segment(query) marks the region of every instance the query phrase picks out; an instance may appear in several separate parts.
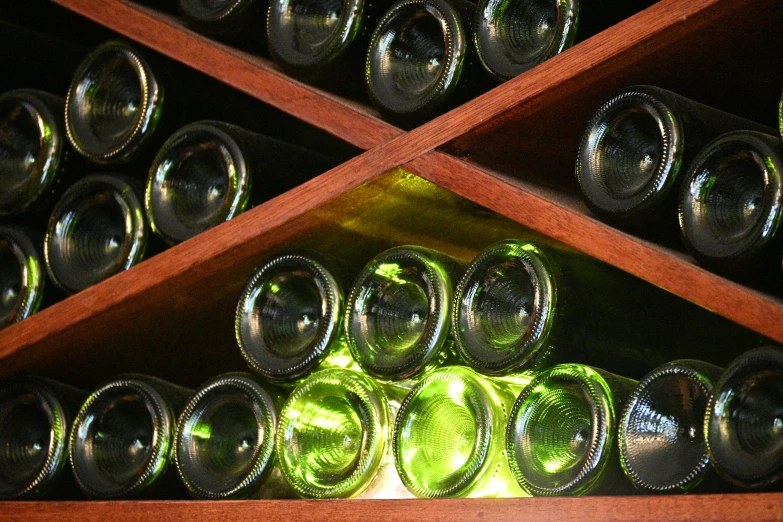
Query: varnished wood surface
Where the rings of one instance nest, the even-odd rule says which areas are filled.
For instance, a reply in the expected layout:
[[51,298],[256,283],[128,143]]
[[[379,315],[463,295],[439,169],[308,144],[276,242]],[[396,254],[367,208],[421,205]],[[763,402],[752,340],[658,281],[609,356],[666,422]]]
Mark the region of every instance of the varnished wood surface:
[[190,30],[178,18],[132,3],[119,0],[53,0],[57,3],[121,34],[232,86],[363,149],[369,149],[402,134],[401,130],[379,119],[375,111],[361,104],[328,93],[287,77],[268,59],[237,50],[208,39]]
[[783,342],[783,300],[747,288],[700,268],[687,255],[635,237],[604,224],[592,217],[582,201],[567,192],[560,192],[497,173],[491,173],[479,167],[440,152],[431,152],[409,163],[410,170],[436,184],[531,228],[634,275],[777,341]]
[[77,520],[81,522],[125,522],[148,520],[166,521],[183,520],[228,520],[256,522],[265,520],[315,522],[343,521],[348,522],[386,521],[393,522],[453,522],[596,521],[738,521],[751,520],[764,521],[783,520],[783,493],[712,495],[557,498],[400,500],[274,501],[232,501],[104,502],[0,502],[0,518],[9,521]]

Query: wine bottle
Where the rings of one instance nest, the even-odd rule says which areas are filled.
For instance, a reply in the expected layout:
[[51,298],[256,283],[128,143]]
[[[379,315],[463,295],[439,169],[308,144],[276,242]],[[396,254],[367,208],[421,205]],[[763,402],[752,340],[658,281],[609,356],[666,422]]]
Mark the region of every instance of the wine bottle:
[[739,346],[755,346],[764,341],[759,335],[599,261],[575,252],[520,240],[507,240],[493,244],[478,254],[465,271],[456,291],[452,322],[457,349],[465,361],[482,373],[496,375],[531,369],[539,369],[559,363],[572,362],[587,364],[634,378],[640,378],[666,360],[687,357],[696,358],[707,346],[715,352],[717,364],[727,364]]
[[714,385],[712,396],[707,406],[705,424],[705,434],[708,452],[713,466],[720,476],[731,483],[744,488],[765,488],[779,481],[783,476],[783,381],[783,351],[778,347],[768,346],[748,351],[733,361]]
[[31,232],[23,228],[14,226],[0,226],[0,328],[5,327],[22,320],[35,313],[43,302],[44,291],[46,287],[46,275],[40,245],[33,237]]
[[174,457],[179,474],[192,496],[202,499],[293,498],[294,494],[282,477],[274,450],[279,410],[285,398],[280,391],[262,383],[260,379],[248,373],[235,372],[220,375],[209,380],[198,389],[185,407],[178,421],[175,439]]
[[152,69],[142,55],[129,45],[116,41],[110,41],[101,45],[88,54],[76,70],[66,99],[65,110],[65,121],[68,139],[73,147],[88,160],[101,165],[127,162],[139,154],[156,130],[161,114],[163,103],[163,91]]
[[55,207],[49,222],[44,247],[46,268],[51,281],[66,293],[75,293],[131,267],[141,261],[145,253],[149,231],[144,216],[141,182],[117,175],[95,174],[81,179],[67,190]]
[[618,434],[621,464],[626,475],[638,490],[646,492],[667,493],[685,493],[699,486],[710,472],[710,464],[705,437],[704,413],[715,382],[722,372],[721,368],[702,361],[690,360],[677,360],[657,368],[643,378],[631,395],[621,418]]
[[631,492],[632,486],[622,471],[615,442],[618,415],[637,382],[590,367],[576,364],[563,364],[548,369],[537,375],[521,393],[512,409],[506,435],[506,448],[512,473],[523,490],[534,496],[605,494],[618,494]]
[[325,86],[345,94],[354,94],[357,89],[361,92],[363,63],[370,35],[382,13],[381,8],[384,4],[367,0],[270,0],[267,24],[267,35],[269,51],[275,62],[290,75],[308,82]]
[[709,141],[726,132],[739,129],[769,130],[764,126],[701,104],[669,91],[653,86],[642,85],[627,88],[608,99],[593,116],[587,127],[579,149],[575,170],[583,199],[594,213],[614,225],[635,230],[653,236],[663,236],[670,232],[676,234],[676,208],[682,178],[696,155]]
[[215,121],[201,121],[186,125],[173,134],[163,145],[152,162],[146,188],[145,208],[152,231],[169,244],[179,243],[240,214],[247,209],[282,193],[334,166],[334,160],[300,147],[249,131],[231,124]]
[[170,466],[177,417],[190,397],[191,391],[168,382],[146,375],[128,374],[116,378],[104,384],[90,395],[81,407],[73,423],[69,444],[70,461],[77,483],[88,496],[96,498],[173,498],[183,488],[174,466]]
[[392,121],[407,126],[419,123],[464,101],[480,89],[483,77],[477,69],[470,37],[476,5],[466,0],[398,0],[382,16],[371,37],[365,67],[365,81],[370,98],[377,108]]
[[265,32],[266,16],[268,5],[268,0],[177,0],[179,11],[191,27],[198,32],[227,43],[236,45],[251,51],[258,51],[264,48],[266,43]]
[[68,489],[66,484],[70,479],[67,445],[69,427],[87,393],[61,383],[40,377],[18,377],[0,384],[0,499],[40,498],[59,493],[61,498]]
[[394,430],[394,452],[396,469],[404,485],[417,497],[506,497],[525,496],[518,486],[508,467],[505,450],[504,430],[508,421],[507,414],[520,390],[531,380],[529,375],[519,375],[516,382],[493,380],[483,377],[467,367],[449,366],[440,369],[422,378],[411,390],[401,405],[397,415]]
[[346,271],[341,262],[313,252],[290,251],[273,257],[256,270],[244,287],[236,312],[235,330],[237,342],[249,367],[269,381],[279,384],[294,383],[316,370],[337,367],[358,369],[342,334],[343,293],[342,289]]
[[726,273],[734,273],[746,278],[765,273],[775,273],[780,270],[780,242],[777,238],[783,204],[783,185],[780,178],[783,168],[783,144],[778,137],[750,131],[735,131],[721,136],[708,144],[693,161],[684,179],[680,194],[679,221],[685,245],[697,260],[710,269]]
[[44,209],[49,210],[55,199],[67,183],[71,173],[67,165],[72,159],[63,123],[64,100],[45,91],[30,89],[16,89],[0,95],[0,173],[3,177],[3,182],[0,186],[0,216],[5,217],[38,212]]
[[402,394],[391,386],[383,387],[367,375],[347,369],[333,368],[314,373],[301,382],[288,398],[281,412],[276,440],[276,448],[283,476],[298,495],[304,498],[344,498],[361,496],[365,498],[397,498],[410,496],[395,473],[390,441],[392,420]]
[[345,322],[347,343],[354,358],[364,371],[379,379],[397,381],[411,378],[454,359],[450,335],[450,315],[454,281],[458,280],[463,266],[462,262],[437,251],[415,246],[401,246],[384,251],[364,267],[355,281],[346,303]]
[[655,0],[607,1],[584,2],[580,0],[478,0],[476,21],[473,36],[479,58],[484,68],[499,81],[506,81],[522,73],[568,49],[573,45],[626,18],[652,4]]

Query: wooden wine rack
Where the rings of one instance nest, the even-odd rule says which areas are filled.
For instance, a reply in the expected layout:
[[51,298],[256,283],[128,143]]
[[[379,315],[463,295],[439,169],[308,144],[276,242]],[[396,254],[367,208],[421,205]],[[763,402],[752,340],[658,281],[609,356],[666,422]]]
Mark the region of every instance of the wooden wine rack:
[[[367,152],[234,219],[53,306],[20,323],[0,331],[0,378],[23,372],[41,373],[73,382],[93,383],[120,371],[142,371],[194,385],[219,372],[244,368],[233,337],[233,311],[243,284],[254,265],[271,254],[294,246],[319,249],[361,264],[385,248],[405,243],[426,245],[468,259],[495,240],[511,237],[549,238],[601,260],[779,342],[783,342],[783,299],[746,288],[699,268],[683,250],[666,248],[611,228],[593,218],[578,196],[572,174],[578,141],[591,114],[606,96],[627,84],[652,83],[767,124],[776,124],[777,101],[783,82],[783,2],[776,0],[664,0],[531,70],[444,115],[408,132],[384,122],[373,108],[289,79],[270,60],[238,51],[194,33],[178,19],[124,0],[53,0],[60,5],[208,75]],[[568,520],[783,519],[783,493],[604,498],[374,501],[110,502],[0,502],[0,520],[135,520],[152,516],[161,521],[188,518],[303,520]]]

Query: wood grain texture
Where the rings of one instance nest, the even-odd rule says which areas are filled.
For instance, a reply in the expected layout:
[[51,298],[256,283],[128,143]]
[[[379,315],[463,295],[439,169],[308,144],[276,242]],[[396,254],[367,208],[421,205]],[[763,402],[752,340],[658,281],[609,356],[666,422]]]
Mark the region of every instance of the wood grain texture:
[[238,89],[334,135],[362,149],[369,149],[402,134],[401,130],[379,119],[375,111],[366,106],[331,94],[287,77],[268,59],[237,50],[206,38],[190,30],[178,18],[135,4],[118,0],[53,0],[57,3],[106,27]]
[[328,522],[332,521],[357,522],[377,521],[400,522],[457,522],[480,521],[506,522],[543,521],[689,521],[738,521],[751,520],[764,521],[783,520],[783,494],[779,493],[711,495],[559,498],[400,500],[273,501],[226,501],[114,502],[0,502],[0,512],[5,521],[21,521],[78,520],[82,522],[128,522],[154,519],[161,522],[179,520],[229,520],[255,522],[263,520]]
[[607,225],[593,218],[579,198],[567,192],[560,192],[497,173],[491,173],[477,166],[440,152],[435,151],[417,158],[406,166],[409,170],[438,185],[529,227],[638,277],[777,341],[783,342],[783,300],[746,288],[700,268],[686,255],[635,237]]

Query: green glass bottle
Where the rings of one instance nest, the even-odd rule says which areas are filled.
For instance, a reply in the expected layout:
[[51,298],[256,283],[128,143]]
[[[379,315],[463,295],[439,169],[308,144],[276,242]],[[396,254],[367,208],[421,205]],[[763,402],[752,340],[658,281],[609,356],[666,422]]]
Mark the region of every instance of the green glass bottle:
[[474,53],[470,37],[476,5],[466,0],[397,0],[384,14],[373,32],[367,53],[365,75],[367,91],[373,104],[392,121],[407,126],[419,123],[464,101],[479,88],[482,77],[476,69]]
[[0,226],[0,328],[11,325],[24,319],[35,313],[41,305],[46,285],[46,273],[40,247],[30,231],[20,227],[10,226]]
[[721,368],[702,361],[690,360],[677,360],[657,368],[643,378],[631,396],[621,418],[618,434],[621,463],[626,474],[638,490],[646,492],[665,493],[685,493],[701,485],[710,472],[710,461],[707,451],[704,426],[704,413],[712,392],[713,384],[722,372]]
[[605,101],[589,122],[578,151],[575,172],[582,196],[592,212],[614,225],[654,236],[677,235],[676,211],[681,182],[693,160],[705,145],[721,134],[739,129],[774,132],[764,126],[696,102],[669,91],[649,85],[638,85],[626,88]]
[[751,131],[737,131],[722,135],[708,144],[693,161],[684,179],[680,194],[679,221],[685,245],[698,261],[710,269],[748,279],[764,274],[775,274],[780,271],[780,248],[777,236],[783,212],[783,144],[778,137]]
[[68,431],[82,401],[86,398],[86,393],[58,382],[38,377],[18,377],[0,384],[0,499],[39,498],[59,493],[61,498],[68,495],[63,493],[68,489],[65,484],[70,478],[67,447]]
[[77,68],[67,95],[65,109],[65,122],[68,138],[72,146],[87,159],[98,164],[123,163],[137,156],[155,132],[160,118],[163,102],[163,91],[147,61],[132,46],[116,41],[110,41],[99,46],[90,53]]
[[152,162],[146,186],[145,209],[153,232],[169,244],[179,243],[221,223],[229,220],[255,205],[272,198],[304,182],[334,166],[334,160],[295,145],[262,135],[225,122],[207,120],[189,124],[176,131],[163,145]]
[[145,255],[149,233],[142,202],[143,188],[141,182],[117,175],[95,174],[83,178],[70,187],[56,205],[50,219],[44,244],[44,252],[47,271],[51,280],[57,287],[70,294],[80,291],[139,263]]
[[369,376],[352,370],[334,368],[317,372],[302,381],[289,397],[280,414],[276,445],[283,476],[300,497],[307,498],[344,498],[361,496],[365,498],[397,498],[410,496],[400,482],[395,472],[391,448],[391,422],[403,393],[389,386],[383,387]]
[[342,281],[345,277],[346,270],[340,261],[309,251],[291,251],[273,257],[256,270],[246,284],[237,307],[235,323],[236,338],[243,356],[250,367],[269,381],[279,384],[292,384],[316,370],[334,367],[358,369],[345,342],[341,327],[343,308]]
[[68,162],[72,160],[63,123],[64,99],[40,90],[28,89],[16,89],[0,95],[0,175],[3,181],[0,185],[0,216],[12,216],[50,209],[56,196],[65,185],[69,176]]
[[284,402],[284,396],[280,391],[262,383],[259,378],[248,373],[235,372],[220,375],[209,380],[197,389],[179,417],[175,439],[174,457],[179,474],[192,496],[202,499],[290,498],[295,495],[282,477],[275,452],[275,437],[278,421],[278,412]]
[[355,281],[346,305],[345,324],[347,341],[354,358],[364,371],[379,379],[397,381],[411,378],[454,359],[452,342],[450,338],[450,315],[453,296],[453,283],[457,281],[462,269],[462,262],[436,251],[416,246],[402,246],[390,249],[380,254],[364,267]]
[[171,466],[177,417],[192,394],[189,390],[156,378],[137,374],[128,374],[114,379],[104,384],[90,395],[81,407],[73,423],[69,444],[70,461],[77,483],[88,496],[96,498],[174,498],[182,488],[175,466]]
[[578,253],[547,245],[516,240],[506,240],[494,244],[479,253],[465,271],[455,293],[453,322],[456,345],[464,360],[483,374],[497,375],[569,362],[588,364],[634,378],[640,378],[666,360],[697,356],[709,347],[719,365],[727,363],[740,346],[754,346],[762,341],[759,335],[597,260]]
[[622,470],[616,445],[617,416],[637,382],[586,366],[575,364],[562,364],[539,373],[520,394],[511,412],[506,434],[506,447],[511,471],[523,490],[534,496],[605,494],[619,494],[631,492],[632,487]]
[[250,51],[259,51],[264,49],[266,41],[265,34],[266,15],[268,6],[268,0],[177,0],[178,8],[180,13],[191,27],[198,32],[225,42],[237,45]]
[[706,412],[705,433],[709,455],[714,468],[723,479],[743,488],[766,488],[780,481],[783,476],[783,392],[783,348],[768,346],[748,351],[733,361],[715,384]]
[[518,375],[515,380],[487,379],[467,367],[447,366],[427,375],[414,386],[403,402],[397,415],[394,430],[394,452],[396,468],[404,485],[417,497],[509,497],[524,496],[510,472],[506,459],[504,432],[510,410],[518,393],[530,380],[530,375]]

